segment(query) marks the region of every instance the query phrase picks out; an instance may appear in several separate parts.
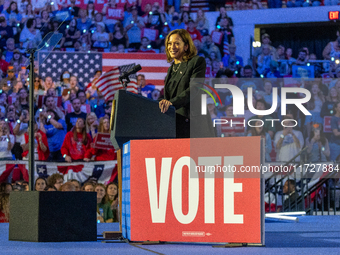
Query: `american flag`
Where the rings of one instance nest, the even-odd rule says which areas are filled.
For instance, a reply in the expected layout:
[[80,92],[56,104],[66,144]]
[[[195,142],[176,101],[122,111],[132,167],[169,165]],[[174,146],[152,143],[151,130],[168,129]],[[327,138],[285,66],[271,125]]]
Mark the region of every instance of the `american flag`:
[[60,76],[64,70],[68,70],[72,75],[76,75],[79,81],[87,86],[92,81],[95,70],[102,70],[103,72],[107,72],[116,66],[127,65],[133,63],[142,65],[142,70],[138,74],[140,73],[145,75],[146,84],[154,84],[160,91],[164,85],[164,80],[170,65],[166,60],[166,55],[158,53],[103,53],[95,52],[97,53],[75,52],[60,52],[55,51],[51,52],[38,52],[39,70],[39,74],[43,79],[48,76],[52,77],[53,81],[56,82],[60,80]]
[[73,75],[78,76],[78,81],[86,85],[87,85],[93,77],[95,72],[98,70],[102,70],[102,54],[98,53],[94,53],[56,52],[38,52],[39,70],[39,74],[43,79],[48,76],[52,77],[54,82],[59,82],[61,74],[65,71],[69,71]]
[[[117,90],[122,89],[124,88],[119,80],[119,76],[125,72],[129,70],[135,66],[135,64],[128,64],[130,65],[117,66],[103,74],[100,77],[95,83],[95,85],[102,94],[104,97],[106,101],[113,100],[115,94]],[[130,81],[127,85],[127,86],[126,90],[134,93],[138,93],[138,91],[136,75],[130,75],[129,77]]]

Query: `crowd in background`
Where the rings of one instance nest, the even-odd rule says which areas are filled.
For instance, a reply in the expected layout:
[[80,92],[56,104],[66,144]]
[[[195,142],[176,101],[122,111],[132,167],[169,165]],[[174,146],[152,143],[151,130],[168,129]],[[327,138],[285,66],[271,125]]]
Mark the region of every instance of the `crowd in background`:
[[[33,7],[28,1],[10,2],[7,7],[0,0],[0,47],[1,51],[0,70],[0,160],[28,159],[28,122],[35,121],[35,160],[52,161],[91,161],[114,160],[116,157],[114,149],[106,150],[94,148],[93,144],[98,133],[109,133],[109,124],[112,102],[106,101],[93,82],[87,86],[78,81],[78,77],[65,69],[59,80],[54,80],[50,77],[39,77],[38,72],[38,64],[36,64],[34,83],[35,105],[34,109],[28,109],[28,77],[26,48],[38,45],[48,32],[59,31],[64,35],[54,50],[59,51],[83,52],[88,51],[129,53],[127,52],[165,53],[164,41],[168,33],[175,29],[187,29],[191,36],[197,49],[198,55],[205,57],[207,65],[206,78],[219,78],[238,86],[246,93],[248,86],[253,88],[253,104],[256,109],[261,110],[270,108],[272,101],[272,88],[286,86],[284,76],[291,75],[293,66],[313,66],[316,79],[308,81],[300,80],[293,81],[293,86],[308,88],[311,92],[312,98],[306,106],[313,116],[304,116],[295,108],[288,109],[286,116],[281,117],[279,104],[277,111],[270,116],[253,116],[247,108],[245,116],[234,116],[233,111],[233,101],[230,92],[218,90],[223,103],[218,105],[208,99],[208,108],[212,119],[224,117],[230,118],[243,117],[247,120],[253,118],[259,126],[264,121],[264,126],[255,128],[246,127],[243,133],[227,132],[217,128],[217,136],[257,135],[266,138],[266,161],[288,161],[307,146],[307,156],[309,161],[314,162],[337,160],[340,153],[340,82],[335,78],[340,78],[340,66],[336,61],[340,56],[340,37],[326,46],[323,52],[323,58],[331,63],[326,66],[316,62],[316,56],[303,46],[297,53],[282,45],[273,48],[269,34],[263,34],[261,38],[261,46],[253,49],[252,59],[249,64],[237,54],[237,39],[233,34],[234,25],[224,6],[217,8],[219,12],[214,20],[205,18],[205,11],[199,9],[194,19],[190,12],[190,6],[180,6],[177,1],[170,1],[164,11],[156,1],[153,5],[148,4],[142,9],[137,2],[126,6],[122,20],[108,19],[107,8],[115,8],[115,0],[109,1],[102,11],[95,11],[93,2],[89,1],[86,9],[81,9],[75,5],[75,0],[71,0],[71,5],[61,6],[59,10],[50,1],[41,1],[41,5]],[[163,91],[159,90],[152,84],[146,84],[144,75],[138,75],[138,85],[142,95],[156,100],[162,97]],[[76,180],[61,187],[42,179],[37,179],[36,190],[77,190],[80,185]],[[234,9],[252,9],[262,8],[261,2],[254,0],[249,2],[241,0],[234,3]],[[270,119],[286,120],[286,125],[294,125],[289,119],[299,120],[296,127],[284,128],[277,122],[271,127]],[[83,188],[89,187],[105,198],[105,187],[84,184]],[[288,1],[286,6],[302,4],[317,5],[319,1]],[[141,35],[144,28],[156,31],[157,36],[149,38]],[[324,133],[325,117],[331,117],[330,132]],[[272,8],[279,7],[281,1],[268,0],[268,7]],[[100,69],[92,75],[91,81],[99,78],[102,73]],[[29,120],[29,110],[34,110],[35,120]],[[61,17],[57,14],[65,11],[70,15]],[[328,80],[321,78],[323,73],[328,73]],[[17,189],[6,183],[5,189]],[[106,199],[101,204],[111,201],[112,210],[112,197]],[[215,25],[215,30],[209,30],[211,22]],[[0,201],[7,201],[7,195],[3,195]],[[104,216],[103,221],[107,222],[112,218]],[[1,202],[1,211],[7,202]],[[323,4],[336,4],[333,0]],[[115,212],[112,217],[114,222]]]
[[[35,180],[34,191],[50,191],[95,192],[97,193],[97,223],[104,223],[119,222],[118,191],[118,187],[117,183],[110,183],[106,185],[96,182],[96,180],[90,180],[82,185],[79,181],[74,179],[64,182],[63,176],[57,173],[51,175],[46,179],[40,177]],[[23,181],[18,181],[15,183],[0,183],[0,223],[9,222],[10,218],[9,213],[9,196],[11,192],[23,192],[28,191],[28,183]]]

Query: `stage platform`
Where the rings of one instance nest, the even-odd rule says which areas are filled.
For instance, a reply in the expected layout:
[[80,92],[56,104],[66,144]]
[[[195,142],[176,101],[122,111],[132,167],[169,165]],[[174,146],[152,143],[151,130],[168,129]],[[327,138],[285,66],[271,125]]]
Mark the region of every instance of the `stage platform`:
[[[22,254],[29,255],[43,254],[54,255],[99,254],[142,254],[190,254],[194,255],[201,254],[268,254],[335,254],[340,254],[340,216],[300,216],[299,222],[295,222],[271,220],[266,220],[265,227],[265,247],[247,247],[225,248],[216,248],[209,244],[170,244],[148,245],[139,245],[132,243],[105,243],[100,240],[96,242],[74,242],[52,243],[38,243],[26,242],[8,241],[9,224],[3,223],[0,224],[0,254],[13,255],[18,255]],[[114,223],[108,223],[104,224],[98,224],[98,238],[101,239],[101,235],[103,231],[113,231],[118,230],[118,224]]]

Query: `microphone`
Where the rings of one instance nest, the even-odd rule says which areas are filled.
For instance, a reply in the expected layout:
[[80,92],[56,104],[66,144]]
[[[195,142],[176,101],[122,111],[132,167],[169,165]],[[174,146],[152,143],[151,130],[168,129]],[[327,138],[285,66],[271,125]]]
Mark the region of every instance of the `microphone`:
[[129,76],[136,73],[142,69],[141,67],[142,66],[138,64],[138,65],[135,66],[128,71],[123,73],[119,78],[119,80],[125,79],[129,78],[127,77]]

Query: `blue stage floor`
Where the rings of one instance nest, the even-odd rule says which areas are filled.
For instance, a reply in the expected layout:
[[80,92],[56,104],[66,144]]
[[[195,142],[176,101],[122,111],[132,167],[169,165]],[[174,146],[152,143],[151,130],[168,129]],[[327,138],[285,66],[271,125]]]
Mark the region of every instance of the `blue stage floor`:
[[[184,254],[190,254],[194,255],[201,254],[271,254],[323,254],[340,254],[340,216],[301,216],[297,222],[266,220],[265,229],[265,247],[248,247],[226,248],[214,248],[210,245],[194,244],[172,244],[150,245],[139,245],[124,243],[102,243],[101,241],[93,242],[75,242],[53,243],[39,243],[8,241],[8,234],[9,224],[0,224],[0,254],[9,255],[17,255],[21,254],[30,255],[40,255],[44,254],[53,255],[94,254],[100,255],[105,254]],[[117,230],[119,224],[98,224],[98,236],[105,230],[112,231]]]

